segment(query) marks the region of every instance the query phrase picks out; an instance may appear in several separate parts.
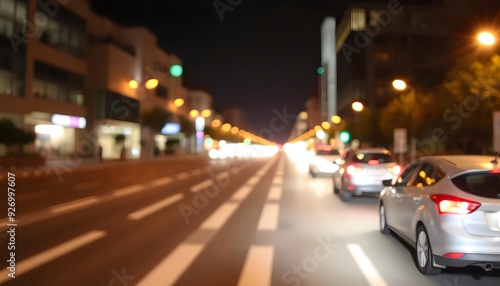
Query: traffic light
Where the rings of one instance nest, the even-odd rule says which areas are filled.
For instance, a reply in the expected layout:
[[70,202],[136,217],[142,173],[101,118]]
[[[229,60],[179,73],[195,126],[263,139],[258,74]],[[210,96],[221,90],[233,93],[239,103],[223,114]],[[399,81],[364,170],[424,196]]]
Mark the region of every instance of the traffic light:
[[178,77],[182,75],[183,71],[183,70],[182,66],[175,64],[170,67],[170,74],[174,77]]
[[320,66],[320,67],[317,68],[317,71],[318,75],[322,75],[324,72],[324,68]]
[[345,143],[347,143],[350,139],[350,133],[346,131],[342,131],[340,134],[340,140]]

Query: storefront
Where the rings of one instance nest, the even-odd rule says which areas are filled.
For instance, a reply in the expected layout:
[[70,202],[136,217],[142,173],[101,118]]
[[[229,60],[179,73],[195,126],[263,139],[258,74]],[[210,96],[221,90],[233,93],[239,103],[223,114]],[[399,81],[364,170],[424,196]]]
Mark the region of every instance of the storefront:
[[83,117],[60,114],[52,114],[41,112],[33,112],[24,116],[24,120],[25,126],[31,126],[36,134],[35,145],[35,152],[49,160],[54,160],[63,159],[68,156],[77,154],[76,145],[76,137],[78,132],[86,127],[87,120]]
[[103,159],[120,159],[122,155],[122,149],[126,159],[138,159],[140,156],[141,145],[140,147],[140,135],[141,129],[139,124],[123,121],[108,119],[98,122],[98,143],[102,149],[102,153]]

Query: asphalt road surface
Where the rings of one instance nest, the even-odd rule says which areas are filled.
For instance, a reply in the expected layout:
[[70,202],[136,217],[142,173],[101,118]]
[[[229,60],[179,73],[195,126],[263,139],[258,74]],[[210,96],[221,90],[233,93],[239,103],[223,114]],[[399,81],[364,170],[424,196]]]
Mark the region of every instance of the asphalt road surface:
[[[356,198],[345,204],[333,192],[330,178],[311,178],[306,167],[282,153],[270,158],[214,160],[201,156],[178,157],[164,160],[95,166],[66,171],[63,175],[38,174],[34,177],[15,174],[15,212],[15,219],[9,222],[4,206],[0,215],[0,242],[1,254],[0,285],[99,285],[116,286],[139,285],[238,285],[247,286],[284,285],[406,285],[438,285],[447,286],[470,285],[500,285],[499,271],[486,272],[476,269],[445,270],[440,276],[425,276],[420,274],[414,265],[412,249],[394,236],[381,234],[378,229],[377,198]],[[1,183],[3,205],[8,207],[7,174],[3,174]]]

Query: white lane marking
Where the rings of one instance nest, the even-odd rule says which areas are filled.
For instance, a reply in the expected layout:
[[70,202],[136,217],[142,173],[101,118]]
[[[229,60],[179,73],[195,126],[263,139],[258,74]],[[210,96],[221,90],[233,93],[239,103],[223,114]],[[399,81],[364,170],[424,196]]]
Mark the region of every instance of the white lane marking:
[[170,177],[166,177],[162,178],[156,179],[150,182],[151,186],[156,187],[166,184],[167,184],[173,181],[174,180]]
[[271,184],[271,188],[268,194],[267,200],[279,200],[281,199],[282,191],[282,186],[272,185]]
[[189,172],[181,172],[183,173],[176,174],[175,177],[180,180],[186,179],[189,178],[190,174],[189,176]]
[[238,201],[242,201],[250,194],[253,189],[253,186],[251,185],[246,184],[242,186],[232,195],[231,199],[234,200]]
[[100,200],[95,196],[91,196],[89,197],[88,197],[65,203],[53,206],[49,208],[51,213],[58,213],[67,211],[81,208],[88,205],[96,203]]
[[272,184],[273,185],[281,185],[283,184],[283,180],[282,176],[277,176],[273,179]]
[[136,185],[135,185],[123,188],[113,191],[113,195],[116,196],[123,196],[138,192],[144,190],[144,186],[139,184],[138,184]]
[[[75,250],[93,242],[101,238],[106,235],[106,232],[94,230],[87,233],[54,247],[37,254],[17,263],[16,272],[16,277],[17,277],[30,271],[33,269],[45,264]],[[12,279],[7,275],[9,270],[5,268],[0,271],[0,283],[4,283],[8,280]]]
[[183,199],[184,195],[179,193],[174,195],[173,195],[166,198],[153,204],[143,208],[128,215],[127,218],[131,220],[139,220],[159,210],[175,203]]
[[[142,286],[159,285],[174,285],[177,280],[185,271],[201,252],[204,248],[206,244],[199,244],[181,243],[164,259],[137,284]],[[186,241],[193,241],[195,237],[198,237],[196,232],[187,237]],[[249,186],[250,178],[242,187],[253,189],[254,186]],[[266,170],[272,165],[273,160],[266,165],[265,170]],[[236,196],[239,197],[243,197],[245,191]],[[212,237],[214,236],[217,231],[216,229]],[[239,202],[235,204],[239,207]]]
[[202,174],[203,170],[202,172],[202,169],[197,169],[190,171],[190,174],[194,176]]
[[266,203],[261,213],[257,228],[259,230],[275,230],[277,229],[279,214],[279,204],[275,203]]
[[214,183],[213,179],[208,179],[206,180],[201,182],[191,187],[190,190],[192,192],[197,192],[199,191],[207,188],[214,184]]
[[375,286],[386,286],[387,284],[383,279],[369,259],[365,254],[359,245],[355,244],[348,244],[347,246],[356,263],[370,285]]
[[251,246],[247,255],[241,275],[238,282],[238,286],[253,286],[257,285],[262,286],[271,285],[272,271],[273,260],[274,252],[274,246],[257,246],[253,245],[255,246]]
[[74,189],[77,190],[87,189],[94,188],[100,185],[101,183],[98,181],[88,181],[90,182],[86,182],[74,185]]
[[141,280],[136,284],[142,286],[163,285],[173,285],[177,280],[197,257],[204,247],[204,244],[192,244],[182,243],[173,250],[173,252],[164,259]]
[[230,176],[228,172],[226,171],[224,172],[223,172],[217,175],[216,176],[217,181],[223,181],[225,179],[229,178]]
[[200,229],[213,230],[217,230],[221,228],[232,215],[236,210],[239,206],[239,203],[234,203],[227,202],[222,205],[209,217],[204,221],[200,227]]
[[251,177],[247,182],[247,184],[255,185],[261,178],[262,175],[255,175]]

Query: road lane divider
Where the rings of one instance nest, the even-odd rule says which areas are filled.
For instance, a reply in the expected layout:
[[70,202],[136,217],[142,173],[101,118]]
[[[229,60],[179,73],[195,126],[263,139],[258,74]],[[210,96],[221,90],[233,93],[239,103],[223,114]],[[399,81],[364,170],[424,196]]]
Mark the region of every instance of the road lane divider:
[[137,185],[134,185],[116,190],[112,192],[113,196],[118,196],[116,197],[124,196],[141,191],[145,189],[144,185],[139,184],[135,184]]
[[239,206],[239,203],[231,202],[227,202],[222,205],[209,217],[201,224],[200,229],[213,230],[218,230],[223,226],[236,210]]
[[98,202],[99,201],[98,197],[94,196],[84,198],[56,205],[49,208],[51,213],[60,213],[74,210],[82,208]]
[[151,215],[151,214],[171,205],[182,200],[184,197],[184,195],[180,193],[177,193],[155,203],[127,215],[127,218],[131,220],[139,220],[147,216]]
[[278,225],[279,213],[279,204],[277,203],[266,203],[263,208],[261,214],[257,227],[258,230],[276,230]]
[[272,272],[272,268],[274,253],[274,246],[262,246],[252,245],[249,250],[246,258],[244,264],[243,269],[238,282],[238,286],[256,286],[254,285],[264,286],[271,285]]
[[195,192],[195,193],[207,188],[208,188],[214,184],[214,180],[210,178],[211,179],[208,179],[191,187],[190,190],[191,192]]
[[280,185],[271,185],[271,189],[269,191],[267,199],[270,200],[274,200],[278,201],[281,199],[282,193],[282,186]]
[[167,259],[164,260],[150,271],[156,275],[148,275],[137,284],[139,286],[166,285],[174,285],[175,281],[179,278],[192,263],[204,248],[204,244],[191,244],[183,243],[174,249]]
[[175,177],[176,179],[181,180],[186,179],[190,177],[189,172],[181,172],[183,173],[176,174]]
[[157,187],[171,183],[174,180],[170,177],[164,177],[162,178],[156,179],[150,182],[150,186],[153,187]]
[[356,244],[348,244],[347,246],[349,251],[353,257],[359,268],[363,274],[365,278],[371,286],[387,286],[387,284],[366,255],[365,254],[360,246]]
[[[71,252],[76,250],[97,240],[105,236],[107,232],[94,230],[54,247],[37,254],[19,262],[15,265],[16,270],[15,276],[16,278],[40,266],[50,262]],[[0,270],[0,284],[6,282],[12,278],[7,275],[9,270],[8,268],[3,268],[5,269]]]
[[[238,208],[243,201],[254,189],[256,185],[267,172],[274,162],[274,159],[268,162],[261,171],[260,175],[257,174],[248,179],[235,193],[210,216],[204,220],[198,229],[188,237],[185,241],[180,244],[144,277],[138,284],[142,286],[157,285],[174,285],[175,283],[190,266],[216,234]],[[190,241],[196,241],[197,238],[205,234],[207,230],[212,230],[211,235],[206,239],[205,243],[190,243]]]

